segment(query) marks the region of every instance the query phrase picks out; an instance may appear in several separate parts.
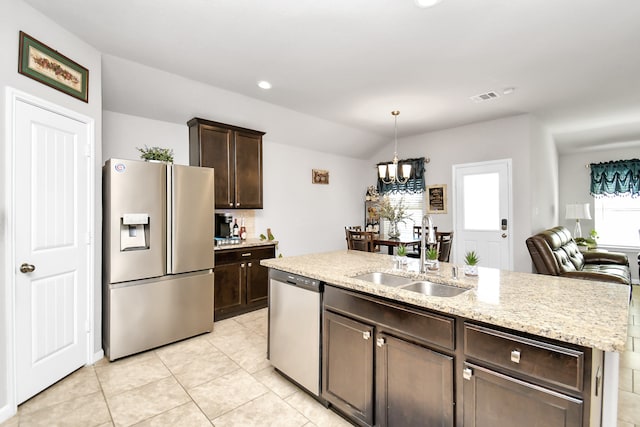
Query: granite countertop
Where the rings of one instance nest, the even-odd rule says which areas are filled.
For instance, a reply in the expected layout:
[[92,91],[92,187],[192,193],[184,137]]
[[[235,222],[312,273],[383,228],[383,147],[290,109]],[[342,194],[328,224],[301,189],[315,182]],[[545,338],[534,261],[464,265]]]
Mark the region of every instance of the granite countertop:
[[[463,265],[459,266],[459,278],[454,280],[451,276],[452,264],[440,262],[440,270],[423,274],[417,273],[418,259],[410,260],[408,271],[393,270],[393,256],[347,250],[341,251],[262,260],[262,265],[276,269],[313,278],[341,287],[429,309],[565,342],[607,351],[622,352],[626,344],[629,303],[629,287],[624,285],[515,272],[480,267],[478,277],[468,277],[463,275]],[[436,297],[356,279],[352,276],[374,271],[379,271],[463,287],[470,290],[454,297]]]
[[236,244],[224,244],[220,245],[216,244],[214,247],[214,251],[235,249],[263,246],[277,245],[278,241],[274,240],[261,240],[257,238],[249,238],[243,241],[241,240]]

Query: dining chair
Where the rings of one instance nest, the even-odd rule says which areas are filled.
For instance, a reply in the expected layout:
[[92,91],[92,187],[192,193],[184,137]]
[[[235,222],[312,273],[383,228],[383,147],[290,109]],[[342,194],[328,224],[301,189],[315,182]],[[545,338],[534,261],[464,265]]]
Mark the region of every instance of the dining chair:
[[373,241],[375,233],[371,232],[363,231],[351,230],[347,230],[347,245],[349,250],[356,250],[368,252],[374,252],[374,243]]
[[[413,258],[419,258],[421,249],[419,244],[413,246],[411,250],[407,252],[407,256]],[[419,225],[414,225],[413,228],[413,234],[414,238],[419,239],[421,236],[422,231],[422,227]],[[437,233],[437,226],[434,226],[434,232]],[[427,226],[425,229],[428,235],[429,228]]]
[[444,262],[449,262],[452,244],[453,238],[453,232],[436,232],[436,239],[438,247],[438,257],[439,261]]
[[354,231],[362,231],[362,227],[359,225],[356,225],[352,226],[345,226],[345,238],[347,242],[347,246],[348,246],[349,236],[349,230]]

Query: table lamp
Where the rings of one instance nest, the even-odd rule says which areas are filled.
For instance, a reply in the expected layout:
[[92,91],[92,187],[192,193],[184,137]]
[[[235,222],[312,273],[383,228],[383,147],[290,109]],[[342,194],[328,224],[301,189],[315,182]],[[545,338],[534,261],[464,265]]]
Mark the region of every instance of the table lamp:
[[582,238],[580,219],[592,219],[590,213],[590,207],[588,202],[583,204],[567,204],[566,209],[566,219],[575,219],[576,222],[574,232],[574,238]]

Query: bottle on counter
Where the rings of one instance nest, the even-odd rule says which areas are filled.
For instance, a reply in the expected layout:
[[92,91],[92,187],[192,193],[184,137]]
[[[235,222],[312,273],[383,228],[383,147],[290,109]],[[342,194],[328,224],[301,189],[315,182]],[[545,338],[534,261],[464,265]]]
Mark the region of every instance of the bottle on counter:
[[237,218],[234,218],[234,224],[232,230],[232,236],[234,237],[238,237],[239,235],[239,227],[237,223]]
[[242,240],[246,240],[247,236],[247,235],[245,224],[245,220],[243,216],[241,219],[241,224],[239,234],[240,232],[240,237]]

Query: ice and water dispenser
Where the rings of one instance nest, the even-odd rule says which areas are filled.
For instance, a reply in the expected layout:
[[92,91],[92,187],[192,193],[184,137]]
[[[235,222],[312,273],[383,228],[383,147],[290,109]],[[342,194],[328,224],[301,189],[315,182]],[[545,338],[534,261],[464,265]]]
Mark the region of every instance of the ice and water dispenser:
[[120,236],[120,251],[134,250],[149,249],[149,229],[150,223],[149,218],[149,214],[143,213],[126,213],[121,217]]

